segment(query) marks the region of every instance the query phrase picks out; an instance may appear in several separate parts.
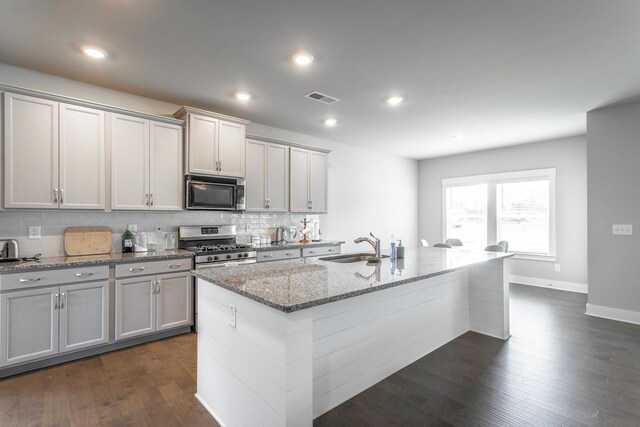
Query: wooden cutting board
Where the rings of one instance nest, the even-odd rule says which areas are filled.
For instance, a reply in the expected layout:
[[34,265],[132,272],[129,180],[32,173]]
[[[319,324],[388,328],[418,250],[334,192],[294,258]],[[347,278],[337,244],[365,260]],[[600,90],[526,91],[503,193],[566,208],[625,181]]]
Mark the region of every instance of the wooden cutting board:
[[64,247],[65,251],[68,256],[108,254],[112,250],[112,233],[109,227],[97,226],[99,227],[70,227],[65,230],[64,237]]

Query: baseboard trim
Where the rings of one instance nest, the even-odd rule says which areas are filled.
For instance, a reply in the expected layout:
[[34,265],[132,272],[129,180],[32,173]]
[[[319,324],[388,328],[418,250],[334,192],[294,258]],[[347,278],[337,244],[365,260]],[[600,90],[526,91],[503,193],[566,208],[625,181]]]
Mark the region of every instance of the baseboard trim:
[[509,280],[510,282],[519,284],[567,291],[588,294],[588,285],[580,283],[574,282],[553,280],[514,275],[510,275]]
[[221,427],[226,427],[226,424],[222,422],[222,421],[215,413],[212,409],[201,397],[198,393],[195,393],[195,397],[203,406],[210,414]]
[[629,323],[640,325],[640,312],[633,311],[598,305],[587,303],[586,306],[586,314],[591,316]]

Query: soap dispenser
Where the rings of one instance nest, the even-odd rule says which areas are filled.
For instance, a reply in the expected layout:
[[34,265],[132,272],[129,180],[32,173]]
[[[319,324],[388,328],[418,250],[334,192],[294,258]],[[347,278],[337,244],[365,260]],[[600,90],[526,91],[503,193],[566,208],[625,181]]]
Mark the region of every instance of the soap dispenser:
[[402,246],[402,242],[400,238],[398,241],[398,244],[396,248],[396,255],[397,259],[404,259],[405,252],[405,248],[406,247]]

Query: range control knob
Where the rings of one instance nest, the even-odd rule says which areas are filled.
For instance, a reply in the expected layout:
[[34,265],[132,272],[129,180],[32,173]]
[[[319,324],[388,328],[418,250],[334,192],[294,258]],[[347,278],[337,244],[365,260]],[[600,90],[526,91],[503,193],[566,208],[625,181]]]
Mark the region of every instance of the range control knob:
[[219,257],[218,256],[214,256],[213,259],[215,261],[219,260]]
[[244,258],[246,258],[248,257],[248,253],[244,253],[243,257],[244,255]]
[[242,254],[238,254],[238,258],[242,258],[244,256]]
[[231,255],[227,255],[226,257],[227,259],[231,259],[233,257]]
[[213,257],[209,256],[207,257],[207,261],[209,261],[209,262],[213,260]]

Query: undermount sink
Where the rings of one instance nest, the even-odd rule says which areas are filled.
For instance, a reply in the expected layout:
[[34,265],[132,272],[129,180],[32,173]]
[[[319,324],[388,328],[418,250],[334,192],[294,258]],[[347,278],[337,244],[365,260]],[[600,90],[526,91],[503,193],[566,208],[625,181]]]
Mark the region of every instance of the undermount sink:
[[[350,263],[366,261],[370,258],[374,258],[376,254],[370,253],[357,253],[355,254],[345,254],[319,258],[319,260],[323,261],[327,261],[341,263]],[[381,258],[388,258],[388,255],[382,255]]]

